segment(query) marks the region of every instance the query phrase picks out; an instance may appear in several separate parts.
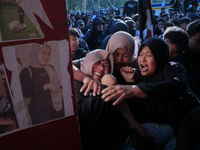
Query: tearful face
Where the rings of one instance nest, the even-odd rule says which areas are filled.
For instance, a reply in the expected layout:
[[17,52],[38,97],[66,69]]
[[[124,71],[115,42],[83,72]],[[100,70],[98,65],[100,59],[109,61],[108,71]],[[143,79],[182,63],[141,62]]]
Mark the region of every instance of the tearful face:
[[153,55],[151,51],[148,46],[145,45],[142,49],[138,56],[138,63],[142,76],[150,76],[154,74],[156,70],[156,63]]

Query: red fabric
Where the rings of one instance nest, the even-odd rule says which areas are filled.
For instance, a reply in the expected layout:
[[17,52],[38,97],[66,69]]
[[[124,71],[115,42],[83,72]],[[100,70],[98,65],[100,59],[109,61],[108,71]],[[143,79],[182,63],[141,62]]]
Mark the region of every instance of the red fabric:
[[152,19],[153,21],[152,17],[153,19],[152,14],[151,4],[150,0],[147,0],[147,7],[146,11],[147,15],[147,22],[146,20],[147,28],[147,35],[148,37],[146,38],[153,37],[153,23]]
[[0,138],[0,141],[1,149],[5,149],[26,150],[61,150],[65,149],[70,150],[82,150],[81,146],[80,142],[81,142],[78,130],[77,119],[75,116],[72,116],[49,123],[26,129]]
[[[72,95],[74,110],[75,115],[40,125],[23,130],[18,131],[8,135],[0,137],[0,144],[1,149],[31,150],[50,149],[61,150],[65,149],[72,150],[81,150],[81,142],[77,117],[75,93],[74,87],[72,90],[73,97]],[[40,0],[48,17],[54,29],[48,27],[36,14],[35,16],[40,25],[41,29],[44,34],[44,38],[12,41],[4,42],[0,43],[0,63],[4,63],[3,55],[2,52],[2,48],[6,46],[10,46],[15,45],[33,43],[39,43],[41,44],[47,41],[54,40],[61,40],[66,39],[69,41],[68,29],[67,24],[67,15],[66,4],[65,0],[61,0],[57,1],[53,0]],[[73,88],[74,86],[72,66],[72,62],[70,61],[68,66],[66,66],[70,74],[71,83]],[[11,77],[11,72],[7,71],[8,79],[10,83]]]
[[153,24],[152,9],[150,0],[142,0],[138,1],[139,3],[139,12],[140,28],[140,37],[142,40],[142,41],[148,38],[153,36]]

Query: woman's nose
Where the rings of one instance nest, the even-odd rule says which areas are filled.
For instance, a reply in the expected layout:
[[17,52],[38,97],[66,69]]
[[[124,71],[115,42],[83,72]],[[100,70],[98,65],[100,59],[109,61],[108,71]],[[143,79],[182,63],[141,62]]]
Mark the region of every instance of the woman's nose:
[[144,56],[146,55],[142,56],[142,61],[146,61],[146,56]]
[[118,61],[116,62],[120,62],[122,58],[121,56],[118,56],[116,60]]

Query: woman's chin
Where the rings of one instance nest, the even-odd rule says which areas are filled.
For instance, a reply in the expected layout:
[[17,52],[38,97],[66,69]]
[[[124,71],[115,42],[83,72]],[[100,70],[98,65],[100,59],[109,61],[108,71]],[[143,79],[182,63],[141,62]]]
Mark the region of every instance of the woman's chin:
[[100,81],[102,77],[95,75],[93,75],[93,80]]
[[141,75],[144,76],[148,76],[148,73],[146,72],[141,72]]

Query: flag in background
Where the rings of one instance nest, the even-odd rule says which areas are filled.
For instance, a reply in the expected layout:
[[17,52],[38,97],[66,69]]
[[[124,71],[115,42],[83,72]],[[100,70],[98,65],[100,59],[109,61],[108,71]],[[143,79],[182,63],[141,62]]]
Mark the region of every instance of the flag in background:
[[165,0],[163,0],[161,7],[164,7],[165,9]]
[[153,37],[153,22],[152,9],[150,0],[140,0],[138,1],[139,3],[139,12],[140,28],[140,37],[143,42],[146,38]]

